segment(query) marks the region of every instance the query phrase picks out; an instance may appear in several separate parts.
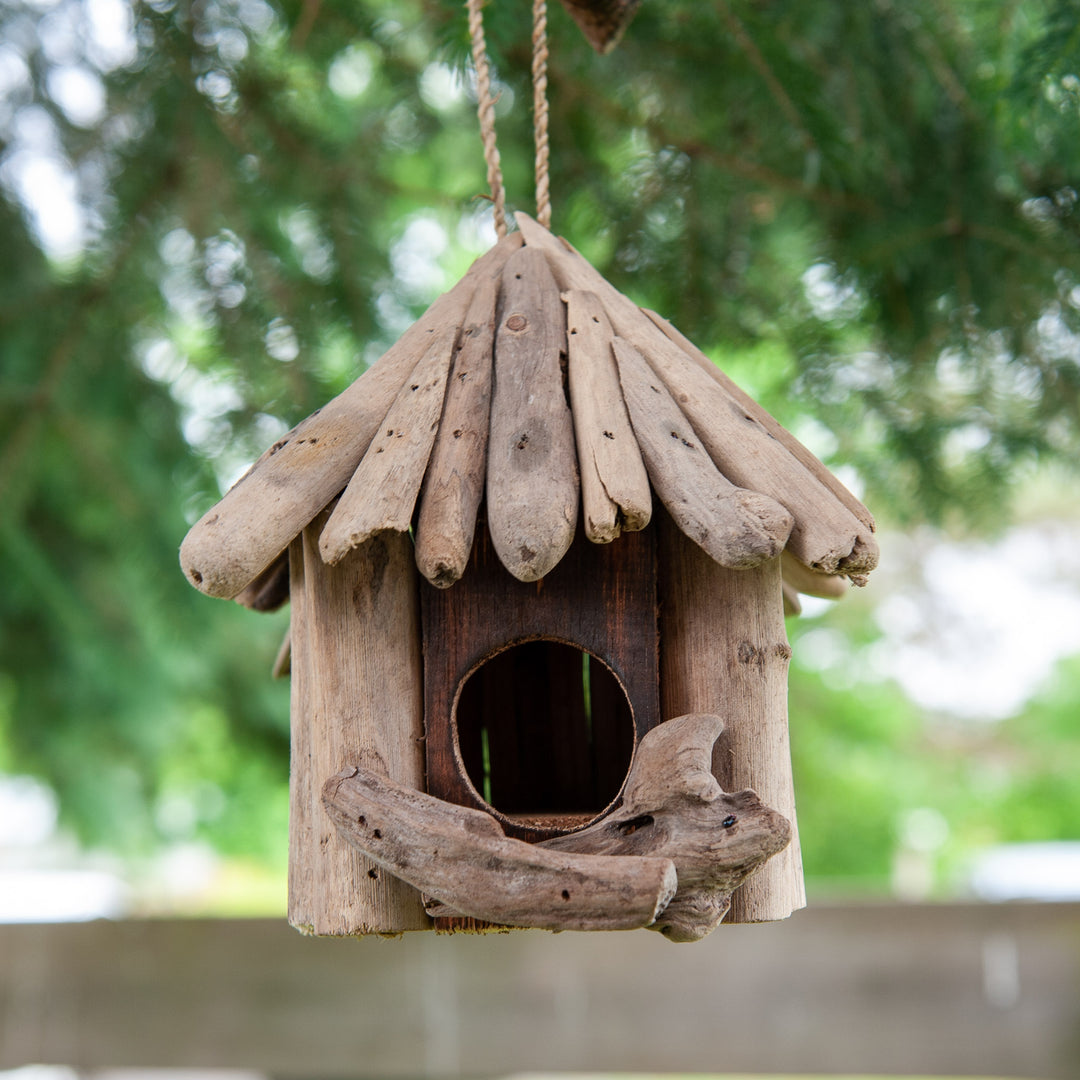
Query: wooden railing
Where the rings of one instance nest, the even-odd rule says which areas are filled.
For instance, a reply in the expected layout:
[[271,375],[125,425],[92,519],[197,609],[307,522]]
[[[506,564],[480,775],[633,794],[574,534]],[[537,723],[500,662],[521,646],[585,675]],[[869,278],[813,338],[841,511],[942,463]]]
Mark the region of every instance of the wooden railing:
[[306,940],[280,920],[136,921],[0,927],[0,1069],[35,1063],[63,1064],[84,1070],[112,1067],[238,1067],[291,1078],[456,1077],[544,1071],[761,1072],[968,1075],[1061,1078],[1080,1076],[1080,905],[813,905],[782,924],[722,927],[702,943],[676,946],[649,932],[553,935],[535,931],[479,937],[414,934],[398,940]]

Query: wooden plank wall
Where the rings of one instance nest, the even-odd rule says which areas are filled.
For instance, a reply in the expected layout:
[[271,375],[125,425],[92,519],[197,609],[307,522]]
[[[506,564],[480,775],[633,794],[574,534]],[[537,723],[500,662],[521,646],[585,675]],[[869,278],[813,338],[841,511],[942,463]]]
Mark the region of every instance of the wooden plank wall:
[[525,1071],[840,1072],[1065,1078],[1080,1076],[1080,905],[814,906],[780,924],[722,927],[701,944],[678,946],[647,932],[585,935],[527,932],[479,937],[415,934],[396,940],[305,939],[281,921],[138,921],[0,927],[0,1069],[35,1063],[63,1064],[86,1070],[110,1067],[241,1067],[291,1079],[491,1076]]

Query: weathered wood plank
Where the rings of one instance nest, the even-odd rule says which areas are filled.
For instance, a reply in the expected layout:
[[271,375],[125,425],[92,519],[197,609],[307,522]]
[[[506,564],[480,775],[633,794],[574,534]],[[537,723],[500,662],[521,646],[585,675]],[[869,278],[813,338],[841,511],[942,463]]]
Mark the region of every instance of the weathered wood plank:
[[436,300],[418,321],[379,360],[342,393],[300,423],[264,453],[243,478],[190,530],[180,549],[180,565],[191,583],[209,596],[234,597],[276,559],[307,524],[347,485],[400,388],[428,347],[429,341],[444,325],[461,323],[477,282],[486,275],[498,274],[510,255],[521,246],[521,238],[514,233],[477,260],[460,282]]
[[650,925],[674,897],[677,883],[675,868],[669,858],[629,857],[555,852],[505,836],[494,818],[481,811],[453,805],[395,784],[373,771],[353,766],[328,779],[323,789],[323,802],[341,837],[389,873],[404,880],[456,913],[509,926],[559,930],[629,930]]
[[559,562],[573,540],[578,510],[578,482],[572,420],[564,389],[562,359],[566,351],[565,309],[547,263],[542,253],[524,248],[509,259],[503,272],[498,325],[495,340],[495,380],[492,400],[487,482],[488,525],[502,564],[520,581],[538,581]]
[[647,525],[651,516],[651,498],[648,477],[627,412],[612,351],[613,330],[596,294],[573,290],[566,295],[569,362],[568,377],[581,481],[585,534],[592,542],[605,543],[615,539],[623,529],[636,532]]
[[332,564],[377,533],[384,531],[408,532],[437,431],[459,327],[448,324],[433,337],[427,351],[401,389],[324,528],[319,548],[325,561]]
[[780,813],[791,825],[791,842],[736,892],[726,922],[753,922],[784,919],[805,903],[787,724],[787,669],[791,653],[784,628],[779,558],[751,569],[734,571],[720,566],[689,540],[666,514],[660,514],[661,702],[664,716],[706,711],[724,717],[725,729],[713,749],[713,771],[724,791],[754,790],[766,804]]
[[766,495],[738,488],[720,473],[702,447],[695,432],[662,383],[635,348],[616,337],[613,347],[624,395],[638,443],[656,493],[680,528],[717,562],[732,569],[752,567],[780,555],[792,527],[792,517],[784,507]]
[[292,744],[290,790],[289,922],[310,934],[347,935],[426,929],[430,926],[418,893],[362,856],[341,840],[321,805],[322,780],[354,761],[375,764],[401,784],[421,789],[424,781],[422,743],[423,705],[418,610],[411,544],[407,534],[381,533],[345,556],[336,566],[326,566],[319,554],[319,534],[326,517],[324,513],[291,545],[292,637]]
[[862,575],[877,565],[878,549],[870,527],[856,517],[824,483],[783,445],[750,410],[745,409],[632,302],[609,283],[565,241],[558,239],[528,216],[519,212],[516,217],[528,247],[545,252],[561,288],[593,290],[601,299],[617,334],[640,351],[662,378],[720,471],[735,485],[773,497],[793,514],[795,522],[788,544],[797,558],[820,573]]
[[416,531],[415,555],[418,568],[431,583],[443,589],[460,578],[468,562],[474,536],[478,509],[484,490],[490,418],[494,333],[499,282],[490,278],[480,284],[467,313],[460,346],[453,365],[440,426],[424,484]]
[[753,791],[724,793],[711,772],[712,749],[725,724],[718,715],[693,714],[674,718],[649,731],[637,749],[619,808],[606,818],[578,832],[544,841],[542,846],[555,850],[611,855],[661,856],[671,859],[677,872],[678,891],[649,927],[676,942],[700,941],[717,927],[730,908],[733,891],[790,841],[790,825],[780,814],[764,805]]

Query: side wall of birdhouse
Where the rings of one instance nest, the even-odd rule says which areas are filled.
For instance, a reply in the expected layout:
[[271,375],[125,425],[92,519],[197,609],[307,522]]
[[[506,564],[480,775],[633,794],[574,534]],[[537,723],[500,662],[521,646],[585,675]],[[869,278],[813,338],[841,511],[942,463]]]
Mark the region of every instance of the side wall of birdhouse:
[[713,771],[725,792],[752,788],[766,804],[783,814],[792,826],[792,841],[736,891],[725,923],[783,920],[806,903],[796,816],[788,732],[787,673],[791,651],[784,626],[779,558],[750,570],[729,570],[718,565],[661,513],[659,551],[661,620],[660,647],[661,703],[665,718],[695,712],[715,713],[724,719],[726,728],[714,747]]
[[300,930],[320,936],[390,933],[431,928],[417,891],[384,871],[347,844],[336,831],[320,802],[323,782],[349,765],[377,769],[404,786],[423,790],[423,685],[418,600],[411,543],[407,535],[381,532],[332,567],[320,559],[318,540],[327,516],[321,514],[290,547],[292,731],[290,795],[289,922]]

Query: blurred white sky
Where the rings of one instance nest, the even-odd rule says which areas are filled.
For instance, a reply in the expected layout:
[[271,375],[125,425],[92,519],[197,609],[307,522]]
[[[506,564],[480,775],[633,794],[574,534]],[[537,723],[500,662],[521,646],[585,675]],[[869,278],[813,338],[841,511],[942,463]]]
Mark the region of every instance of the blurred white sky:
[[[1017,526],[995,541],[950,541],[928,529],[906,534],[883,534],[881,564],[871,577],[867,599],[874,604],[874,616],[883,638],[853,663],[845,636],[824,626],[801,636],[798,659],[848,685],[869,678],[894,678],[914,702],[926,710],[974,720],[998,721],[1016,713],[1046,680],[1059,660],[1080,652],[1080,523],[1068,519]],[[830,601],[804,600],[804,616],[811,619],[828,609]]]

